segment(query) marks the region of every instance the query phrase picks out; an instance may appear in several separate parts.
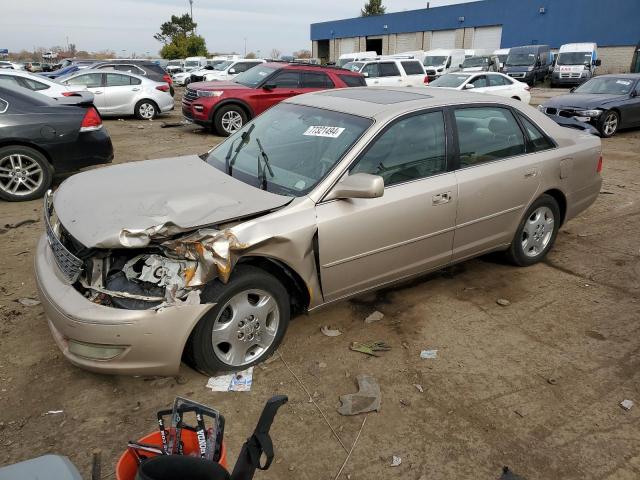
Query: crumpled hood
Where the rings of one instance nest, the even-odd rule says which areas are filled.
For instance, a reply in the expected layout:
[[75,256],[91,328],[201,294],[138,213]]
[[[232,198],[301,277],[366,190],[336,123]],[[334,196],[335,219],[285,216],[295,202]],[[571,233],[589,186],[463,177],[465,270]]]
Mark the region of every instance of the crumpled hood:
[[54,195],[54,209],[61,223],[72,236],[86,247],[94,248],[118,248],[144,245],[132,245],[122,241],[122,231],[138,232],[149,229],[157,231],[165,230],[173,234],[274,210],[287,204],[293,199],[255,188],[229,176],[204,162],[196,155],[135,162],[97,169],[77,174],[64,181]]
[[546,107],[565,108],[588,109],[592,109],[604,107],[613,102],[617,102],[626,96],[618,95],[594,94],[587,94],[573,93],[552,98],[543,105]]

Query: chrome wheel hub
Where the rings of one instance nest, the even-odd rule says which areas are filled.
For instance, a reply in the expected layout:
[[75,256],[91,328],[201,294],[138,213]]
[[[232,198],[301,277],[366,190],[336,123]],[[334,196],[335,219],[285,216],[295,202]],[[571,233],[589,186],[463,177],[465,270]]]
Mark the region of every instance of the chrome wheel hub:
[[280,319],[278,306],[274,298],[267,292],[257,289],[242,291],[235,295],[224,305],[214,323],[212,333],[213,350],[217,358],[228,365],[238,367],[248,364],[260,358],[275,341]]
[[618,119],[616,115],[612,113],[606,117],[604,124],[604,129],[606,134],[608,135],[612,135],[617,129],[618,123]]
[[23,154],[12,154],[0,159],[0,189],[12,195],[18,196],[22,196],[30,194],[37,190],[41,185],[43,181],[44,173],[39,164],[32,158]]
[[222,124],[222,128],[228,133],[233,133],[243,127],[243,121],[242,117],[238,112],[234,111],[230,111],[225,113],[224,113],[221,120]]
[[146,119],[152,119],[155,113],[155,109],[154,106],[148,103],[145,103],[140,106],[139,110],[140,116]]
[[549,244],[554,230],[554,216],[552,211],[547,207],[539,207],[526,219],[522,234],[521,243],[524,254],[529,257],[535,257],[540,255],[546,248]]

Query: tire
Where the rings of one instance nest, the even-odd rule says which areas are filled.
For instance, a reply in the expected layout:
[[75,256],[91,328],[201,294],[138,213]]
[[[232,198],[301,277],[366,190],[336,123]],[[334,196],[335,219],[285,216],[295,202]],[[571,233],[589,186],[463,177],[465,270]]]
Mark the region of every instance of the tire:
[[138,101],[134,110],[135,117],[141,120],[152,120],[156,118],[159,112],[159,109],[156,103],[151,100],[145,99]]
[[561,219],[560,211],[557,201],[549,195],[543,194],[530,206],[520,223],[507,254],[508,259],[517,266],[529,266],[542,261],[555,242]]
[[[213,375],[219,372],[242,370],[265,360],[273,354],[284,337],[290,318],[290,298],[285,288],[277,278],[256,267],[241,265],[237,265],[227,285],[217,280],[208,285],[202,295],[203,302],[217,303],[200,321],[191,333],[185,349],[185,360],[197,370],[208,375]],[[213,331],[219,331],[214,341]],[[232,318],[239,313],[243,318]]]
[[219,135],[225,137],[230,135],[239,129],[247,123],[248,117],[243,108],[237,105],[226,105],[217,110],[214,115],[213,124],[215,132]]
[[601,116],[598,125],[598,129],[603,138],[609,138],[615,135],[619,129],[620,123],[620,116],[617,112],[613,110],[609,110],[604,112]]
[[190,78],[185,78],[184,83],[183,81],[183,86],[185,86],[185,87],[191,83],[191,82]]
[[42,197],[51,185],[53,177],[53,168],[43,154],[32,148],[19,145],[14,146],[7,146],[0,148],[0,198],[7,201],[27,201]]

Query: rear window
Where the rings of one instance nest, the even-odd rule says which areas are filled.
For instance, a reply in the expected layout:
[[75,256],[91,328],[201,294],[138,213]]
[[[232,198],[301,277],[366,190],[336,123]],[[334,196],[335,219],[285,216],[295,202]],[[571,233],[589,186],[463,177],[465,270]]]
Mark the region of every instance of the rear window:
[[380,63],[379,66],[380,77],[393,76],[401,76],[397,66],[395,62],[386,62],[384,63]]
[[424,75],[424,70],[420,62],[416,61],[403,61],[401,63],[407,75]]
[[360,76],[350,75],[338,75],[339,78],[349,87],[358,87],[365,86],[367,85],[365,80],[364,77]]
[[0,113],[4,113],[7,109],[8,108],[8,104],[5,100],[1,99],[0,100]]
[[326,73],[316,72],[304,72],[302,75],[302,88],[318,88],[322,89],[327,88],[334,88],[334,84],[333,82]]

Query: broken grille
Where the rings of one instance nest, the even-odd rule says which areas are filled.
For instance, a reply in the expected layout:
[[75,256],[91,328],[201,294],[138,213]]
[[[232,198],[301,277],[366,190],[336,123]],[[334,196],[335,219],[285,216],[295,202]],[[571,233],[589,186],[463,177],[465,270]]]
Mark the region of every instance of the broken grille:
[[46,236],[56,262],[65,279],[71,284],[77,281],[82,271],[83,261],[71,253],[62,243],[56,234],[51,224],[51,217],[53,213],[52,195],[50,190],[44,197],[44,217],[46,229]]

